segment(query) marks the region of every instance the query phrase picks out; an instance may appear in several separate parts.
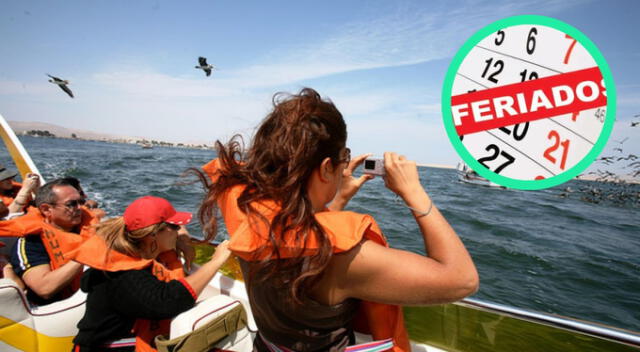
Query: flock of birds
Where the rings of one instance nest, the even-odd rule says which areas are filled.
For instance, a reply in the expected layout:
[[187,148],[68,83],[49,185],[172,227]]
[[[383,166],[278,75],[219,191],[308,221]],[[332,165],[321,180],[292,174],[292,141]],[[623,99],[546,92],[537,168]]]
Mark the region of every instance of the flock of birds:
[[[630,153],[625,156],[622,147],[623,143],[629,139],[629,136],[619,141],[615,141],[620,145],[612,150],[618,153],[618,155],[603,156],[595,160],[605,165],[612,165],[621,162],[627,162],[627,165],[623,165],[623,169],[632,169],[631,176],[636,177],[640,176],[640,156]],[[596,181],[603,181],[608,180],[621,181],[609,172],[600,170],[589,172],[589,174],[596,174],[600,176]],[[636,122],[631,121],[631,127],[634,127],[640,124],[640,121]],[[640,115],[637,115],[633,117],[639,117]]]
[[[48,81],[59,86],[62,90],[72,98],[74,98],[73,92],[71,90],[68,86],[70,83],[69,81],[47,74],[51,78]],[[207,59],[204,57],[199,57],[198,60],[199,65],[194,68],[203,70],[207,77],[209,77],[214,69],[216,69],[216,67],[212,65],[207,63]]]
[[[568,187],[559,196],[563,198],[568,197],[570,193],[575,193],[579,194],[581,200],[592,203],[598,203],[606,201],[621,205],[625,205],[640,206],[640,185],[636,183],[623,179],[618,175],[610,171],[598,169],[583,175],[594,175],[596,183],[592,183],[580,188],[576,191]],[[616,154],[598,158],[595,162],[607,165],[612,165],[622,163],[627,163],[621,167],[632,171],[628,174],[633,178],[640,178],[640,156],[629,153],[624,155],[623,145],[628,139],[628,137],[618,141],[613,141],[619,143],[613,150]],[[632,120],[630,126],[635,127],[640,125],[640,114],[634,116],[637,121]]]
[[607,181],[594,184],[590,184],[584,185],[575,190],[570,187],[566,187],[564,191],[559,194],[559,197],[566,198],[572,194],[579,197],[579,199],[585,202],[597,204],[602,203],[615,204],[621,206],[625,206],[640,207],[640,185],[632,183],[615,183],[611,181]]

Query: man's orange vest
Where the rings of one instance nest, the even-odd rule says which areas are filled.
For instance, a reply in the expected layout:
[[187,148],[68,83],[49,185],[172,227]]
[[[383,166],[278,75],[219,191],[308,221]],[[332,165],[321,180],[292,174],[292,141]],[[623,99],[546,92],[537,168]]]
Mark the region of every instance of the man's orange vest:
[[106,216],[106,212],[103,209],[99,208],[89,208],[85,205],[83,205],[82,208],[90,212],[95,217],[99,219],[101,219],[105,217]]
[[[269,230],[264,222],[260,221],[249,222],[246,215],[237,207],[237,200],[246,186],[238,185],[228,190],[218,202],[230,237],[229,249],[244,260],[253,261],[265,259],[275,252],[267,235]],[[339,253],[348,251],[360,243],[364,237],[388,248],[387,242],[376,222],[371,216],[347,211],[323,211],[315,214],[315,218],[323,228],[333,247],[333,253]],[[404,324],[403,313],[400,306],[372,302],[362,301],[357,315],[355,319],[354,328],[360,332],[371,334],[374,340],[393,338],[394,342],[393,352],[410,351],[409,339]],[[292,236],[281,236],[281,242],[277,245],[281,259],[300,255],[300,244],[295,242]],[[274,217],[279,207],[274,201],[261,201],[252,204],[257,210],[269,220]],[[220,164],[218,158],[203,166],[204,171],[210,176],[213,182],[217,180]],[[310,255],[316,252],[319,247],[315,236],[308,236],[306,243],[305,250],[301,255]]]
[[[95,232],[93,225],[100,221],[86,210],[82,209],[82,218],[79,234],[64,231],[50,224],[46,223],[44,218],[36,207],[30,207],[25,215],[6,221],[0,221],[0,237],[4,236],[11,237],[21,237],[29,235],[40,235],[45,248],[50,259],[50,266],[51,270],[57,269],[70,261],[69,253],[77,248],[88,238],[92,236]],[[81,273],[72,282],[68,289],[63,290],[63,297],[68,297],[79,289]]]
[[[132,270],[142,270],[151,267],[152,273],[160,280],[166,282],[184,278],[184,273],[181,262],[175,251],[168,251],[161,254],[156,260],[150,259],[143,259],[130,256],[108,248],[104,240],[101,236],[94,236],[83,243],[71,256],[75,261],[99,270],[112,272]],[[137,319],[134,325],[133,330],[136,336],[136,352],[149,352],[156,351],[154,343],[155,336],[169,334],[171,319],[167,319],[158,321],[143,319]]]

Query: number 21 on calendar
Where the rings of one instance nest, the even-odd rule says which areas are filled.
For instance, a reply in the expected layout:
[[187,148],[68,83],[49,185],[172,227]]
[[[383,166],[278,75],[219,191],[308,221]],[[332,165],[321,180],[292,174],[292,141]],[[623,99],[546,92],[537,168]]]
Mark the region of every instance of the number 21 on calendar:
[[566,23],[544,16],[516,16],[496,22],[480,30],[465,43],[451,63],[443,86],[442,99],[443,120],[449,139],[464,162],[483,177],[503,186],[520,189],[540,189],[554,186],[573,178],[589,166],[603,149],[611,132],[615,116],[615,88],[609,67],[596,46],[583,34]]

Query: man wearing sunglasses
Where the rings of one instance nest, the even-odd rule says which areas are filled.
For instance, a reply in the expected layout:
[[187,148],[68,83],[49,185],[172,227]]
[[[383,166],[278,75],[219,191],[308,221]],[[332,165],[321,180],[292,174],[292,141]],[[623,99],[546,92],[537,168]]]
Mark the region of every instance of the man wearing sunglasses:
[[28,289],[27,295],[31,302],[39,305],[51,303],[68,297],[78,289],[83,265],[69,260],[68,252],[75,250],[87,237],[93,234],[92,224],[97,223],[98,219],[82,207],[84,200],[74,185],[65,179],[57,179],[42,186],[36,194],[35,201],[37,208],[30,208],[27,214],[19,218],[0,223],[0,235],[21,236],[12,250],[11,263],[16,274],[21,277]]

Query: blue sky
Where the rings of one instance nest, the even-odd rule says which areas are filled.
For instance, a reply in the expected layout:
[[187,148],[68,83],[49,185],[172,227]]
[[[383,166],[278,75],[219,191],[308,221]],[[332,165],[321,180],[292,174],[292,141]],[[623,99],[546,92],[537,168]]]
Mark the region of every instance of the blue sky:
[[[47,122],[74,128],[173,141],[210,143],[238,132],[249,134],[268,111],[273,93],[280,91],[294,92],[305,86],[313,87],[336,104],[347,120],[350,146],[355,153],[397,151],[422,163],[455,165],[459,159],[444,133],[440,109],[440,95],[445,74],[452,57],[467,39],[479,29],[495,21],[512,15],[535,14],[557,18],[579,29],[597,45],[610,65],[618,91],[616,126],[603,156],[609,153],[625,138],[624,151],[640,154],[640,127],[628,128],[635,115],[640,114],[640,51],[638,24],[640,1],[570,1],[541,0],[524,2],[484,1],[257,1],[250,2],[214,1],[0,1],[0,112],[7,120]],[[70,80],[76,99],[71,99],[47,81],[46,73]],[[200,55],[219,68],[210,78],[194,68]]]

